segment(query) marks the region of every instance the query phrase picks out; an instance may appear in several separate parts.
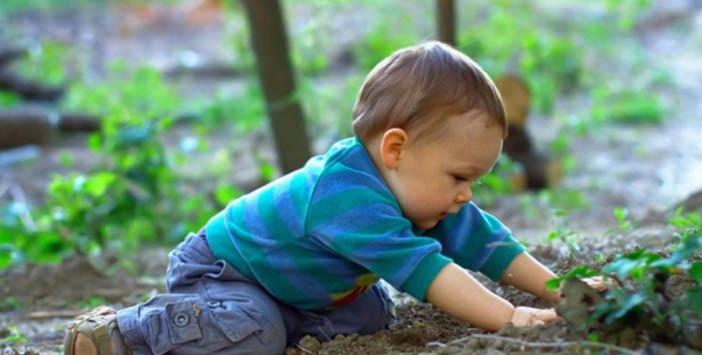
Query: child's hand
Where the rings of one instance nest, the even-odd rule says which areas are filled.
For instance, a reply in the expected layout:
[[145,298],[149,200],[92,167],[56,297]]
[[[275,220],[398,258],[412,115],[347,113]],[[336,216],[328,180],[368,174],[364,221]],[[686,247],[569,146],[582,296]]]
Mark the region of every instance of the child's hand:
[[548,322],[559,320],[560,318],[553,308],[546,309],[542,309],[527,307],[516,307],[511,317],[510,322],[515,326],[520,327],[535,326],[542,325]]

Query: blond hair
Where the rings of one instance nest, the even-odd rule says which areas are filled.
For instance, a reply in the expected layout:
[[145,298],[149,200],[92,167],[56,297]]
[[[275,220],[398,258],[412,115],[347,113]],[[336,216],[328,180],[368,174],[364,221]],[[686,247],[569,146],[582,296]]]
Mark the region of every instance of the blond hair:
[[490,78],[470,57],[444,44],[434,40],[411,47],[400,49],[376,65],[366,78],[359,92],[353,111],[353,130],[356,136],[364,142],[378,134],[392,128],[402,128],[410,131],[417,130],[417,136],[421,135],[439,119],[473,110],[478,110],[486,114],[491,122],[499,124],[507,134],[507,124],[504,107],[499,92]]

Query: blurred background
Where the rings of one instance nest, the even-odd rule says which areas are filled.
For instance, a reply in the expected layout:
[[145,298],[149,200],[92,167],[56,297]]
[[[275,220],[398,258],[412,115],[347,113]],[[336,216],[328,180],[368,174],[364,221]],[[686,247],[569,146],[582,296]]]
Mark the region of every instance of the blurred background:
[[[630,223],[669,210],[702,188],[702,64],[702,2],[693,0],[425,1],[316,0],[300,1],[170,0],[4,0],[0,2],[0,270],[20,270],[21,275],[67,275],[89,267],[76,261],[76,255],[85,257],[99,271],[129,276],[141,291],[160,282],[159,278],[142,279],[148,269],[163,274],[163,254],[191,231],[196,231],[229,201],[301,165],[309,156],[322,153],[336,141],[351,135],[351,109],[363,78],[378,61],[400,48],[431,39],[442,39],[473,58],[495,79],[505,98],[513,132],[494,171],[476,186],[475,201],[502,219],[526,244],[563,243],[577,249],[578,238],[599,238]],[[38,288],[30,276],[2,287],[1,309],[14,309],[32,299],[98,304],[120,293],[104,285],[102,294],[74,287],[76,295]],[[53,273],[31,271],[34,264],[66,265],[69,261],[77,264]]]

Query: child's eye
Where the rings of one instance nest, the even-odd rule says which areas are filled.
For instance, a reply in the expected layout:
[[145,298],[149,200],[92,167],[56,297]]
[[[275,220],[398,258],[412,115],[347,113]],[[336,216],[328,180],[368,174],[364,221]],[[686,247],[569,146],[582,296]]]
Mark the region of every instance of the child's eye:
[[468,181],[467,179],[461,176],[455,175],[453,175],[454,180],[458,182],[463,182]]

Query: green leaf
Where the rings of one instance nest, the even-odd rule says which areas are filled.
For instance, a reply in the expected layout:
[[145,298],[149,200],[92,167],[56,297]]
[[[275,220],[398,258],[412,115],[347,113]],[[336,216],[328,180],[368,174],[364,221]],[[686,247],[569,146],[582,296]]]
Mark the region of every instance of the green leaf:
[[557,277],[559,278],[554,278],[548,281],[547,281],[545,286],[547,290],[552,291],[556,291],[561,285],[564,280],[562,277]]
[[232,186],[228,185],[219,185],[215,191],[215,197],[218,203],[223,206],[227,204],[236,198],[242,195],[242,192],[238,189]]
[[11,250],[8,248],[0,248],[0,270],[2,270],[8,267],[12,262],[12,257]]
[[643,303],[647,299],[644,293],[638,292],[625,297],[624,301],[621,305],[616,312],[610,313],[605,319],[606,324],[611,324],[615,320],[624,316],[635,307]]
[[108,172],[100,172],[89,177],[85,183],[84,187],[84,191],[93,197],[99,197],[105,194],[106,190],[113,184],[117,177],[115,174]]
[[578,265],[565,274],[559,277],[552,279],[548,281],[545,286],[548,290],[553,291],[557,290],[565,280],[580,278],[585,278],[594,276],[599,274],[598,271],[586,265]]
[[630,274],[640,263],[638,260],[634,260],[623,257],[621,257],[613,261],[603,267],[603,271],[607,273],[612,273],[616,274],[620,278],[627,278]]
[[621,223],[625,221],[629,213],[628,209],[624,208],[615,208],[613,212],[614,215],[618,222]]
[[89,137],[87,141],[88,146],[94,151],[99,151],[102,144],[102,139],[99,133],[94,133],[89,136]]
[[692,287],[687,290],[687,296],[689,305],[691,310],[698,313],[702,314],[702,287]]
[[691,278],[699,282],[702,282],[702,262],[697,262],[693,263],[689,271],[690,277]]
[[275,167],[271,164],[267,162],[261,161],[260,162],[259,169],[261,177],[263,180],[268,182],[273,180],[275,176]]

